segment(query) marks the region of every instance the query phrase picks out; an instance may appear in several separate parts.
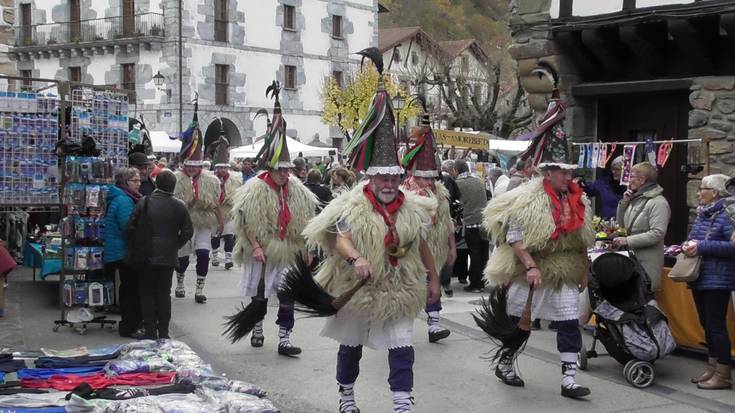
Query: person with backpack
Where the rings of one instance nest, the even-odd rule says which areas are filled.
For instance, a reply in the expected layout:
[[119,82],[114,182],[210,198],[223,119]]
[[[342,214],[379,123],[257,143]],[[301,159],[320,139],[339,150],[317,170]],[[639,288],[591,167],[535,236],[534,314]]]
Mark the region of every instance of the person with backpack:
[[[138,284],[145,339],[168,339],[171,314],[171,290],[174,269],[178,262],[178,250],[191,239],[194,232],[192,223],[188,210],[183,202],[173,196],[177,178],[171,170],[165,169],[159,172],[156,178],[157,189],[149,196],[143,199],[135,208],[129,229],[131,235],[129,239],[149,239],[150,248],[144,245],[131,245],[131,248],[147,248],[141,260],[144,264],[138,274]],[[138,231],[143,231],[143,234],[134,234]]]

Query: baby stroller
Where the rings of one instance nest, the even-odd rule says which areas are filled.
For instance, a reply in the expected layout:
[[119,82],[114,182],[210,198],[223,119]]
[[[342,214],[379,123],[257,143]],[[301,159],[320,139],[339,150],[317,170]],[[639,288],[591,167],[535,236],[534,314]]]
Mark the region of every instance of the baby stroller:
[[623,375],[630,384],[637,388],[646,388],[653,384],[655,377],[653,363],[660,358],[672,352],[676,345],[669,329],[666,317],[659,308],[650,290],[650,281],[645,271],[632,253],[628,257],[622,253],[607,252],[594,259],[591,266],[591,275],[588,288],[591,307],[595,316],[592,348],[588,351],[583,347],[578,356],[578,367],[582,370],[587,370],[588,358],[598,357],[595,347],[598,339],[614,359],[624,366]]

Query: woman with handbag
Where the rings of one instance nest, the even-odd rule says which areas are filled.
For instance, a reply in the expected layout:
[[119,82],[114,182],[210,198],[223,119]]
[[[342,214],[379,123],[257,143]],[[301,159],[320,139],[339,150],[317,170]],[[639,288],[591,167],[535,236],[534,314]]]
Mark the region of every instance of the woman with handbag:
[[729,177],[720,174],[703,177],[698,192],[699,205],[696,218],[687,241],[682,246],[682,252],[689,257],[700,257],[699,276],[688,284],[691,289],[701,325],[704,329],[709,358],[704,372],[692,380],[700,389],[732,389],[731,372],[733,361],[730,351],[731,347],[726,324],[726,317],[731,291],[735,289],[735,246],[730,241],[733,234],[733,225],[724,208],[725,184]]
[[668,202],[663,195],[663,188],[657,184],[657,168],[646,161],[632,166],[628,189],[623,195],[623,199],[619,202],[617,210],[617,223],[626,229],[628,235],[624,237],[618,237],[613,240],[613,246],[617,248],[626,248],[632,251],[645,270],[651,282],[651,289],[658,292],[661,288],[661,273],[664,262],[664,240],[670,220],[671,212]]
[[120,278],[119,291],[119,304],[121,315],[121,320],[118,327],[120,337],[140,338],[138,330],[142,320],[138,291],[137,276],[132,268],[123,262],[128,246],[126,232],[129,220],[136,204],[142,196],[138,191],[141,181],[137,168],[119,168],[115,174],[115,185],[109,187],[107,194],[107,209],[105,217],[104,246],[105,275],[113,279],[116,269],[119,273]]

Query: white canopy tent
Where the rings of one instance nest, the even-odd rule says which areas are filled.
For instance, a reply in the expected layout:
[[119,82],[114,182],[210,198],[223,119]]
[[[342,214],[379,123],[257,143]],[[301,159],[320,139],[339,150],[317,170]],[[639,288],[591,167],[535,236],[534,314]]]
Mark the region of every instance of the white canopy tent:
[[153,152],[166,153],[178,153],[181,148],[181,141],[177,139],[172,140],[166,132],[162,131],[149,131],[149,135],[151,142]]
[[520,153],[527,149],[530,144],[530,141],[502,140],[504,139],[489,139],[489,151],[494,151],[492,150],[503,152],[503,153],[514,154]]
[[[289,137],[286,137],[288,149],[292,159],[301,154],[305,157],[323,157],[330,156],[330,151],[333,155],[337,153],[337,149],[329,147],[319,147],[307,145]],[[230,149],[230,161],[239,160],[248,157],[255,157],[264,143],[262,139],[251,144]]]

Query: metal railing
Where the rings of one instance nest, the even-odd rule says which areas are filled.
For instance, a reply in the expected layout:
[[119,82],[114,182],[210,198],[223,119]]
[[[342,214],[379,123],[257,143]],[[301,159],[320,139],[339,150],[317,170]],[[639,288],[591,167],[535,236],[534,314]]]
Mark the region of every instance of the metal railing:
[[143,13],[143,14],[119,16],[68,22],[51,23],[28,26],[15,26],[16,35],[15,42],[15,47],[44,46],[51,46],[57,44],[62,44],[107,41],[140,37],[164,37],[164,15],[159,13]]

